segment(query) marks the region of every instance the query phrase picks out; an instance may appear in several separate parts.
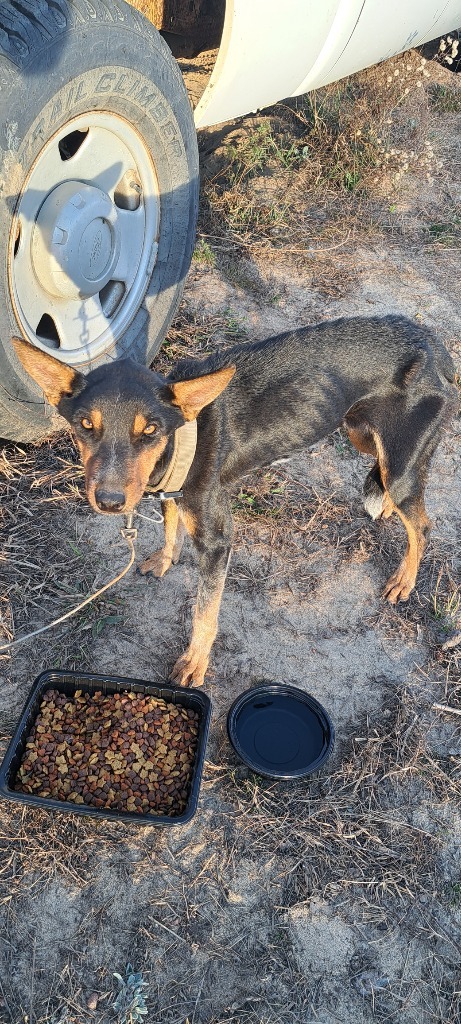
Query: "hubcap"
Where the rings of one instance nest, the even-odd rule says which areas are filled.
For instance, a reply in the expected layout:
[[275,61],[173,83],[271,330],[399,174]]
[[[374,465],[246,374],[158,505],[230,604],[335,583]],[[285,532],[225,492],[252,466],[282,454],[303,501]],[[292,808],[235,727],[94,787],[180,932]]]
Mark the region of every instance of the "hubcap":
[[96,294],[109,282],[119,259],[121,239],[117,219],[117,210],[109,195],[96,187],[82,184],[77,181],[68,181],[58,186],[49,195],[40,209],[32,236],[32,259],[34,271],[45,289],[54,297],[87,298]]
[[74,365],[86,364],[113,349],[137,313],[146,292],[156,261],[160,223],[160,196],[154,165],[146,144],[135,128],[120,116],[101,111],[94,111],[73,119],[45,144],[38,156],[23,187],[13,219],[9,251],[9,274],[10,294],[17,319],[24,337],[39,347]]

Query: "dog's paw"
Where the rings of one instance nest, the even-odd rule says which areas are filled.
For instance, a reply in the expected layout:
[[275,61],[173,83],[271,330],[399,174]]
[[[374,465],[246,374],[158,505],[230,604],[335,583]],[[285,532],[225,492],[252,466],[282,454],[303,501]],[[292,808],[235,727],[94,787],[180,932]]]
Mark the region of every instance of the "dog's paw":
[[198,687],[203,686],[206,672],[208,667],[209,657],[200,652],[196,649],[190,647],[176,662],[170,674],[170,679],[176,686],[193,686]]
[[155,552],[142,563],[139,566],[139,572],[143,575],[151,571],[155,577],[160,578],[168,571],[172,563],[172,558],[164,554],[163,549],[162,549]]
[[389,601],[392,605],[396,605],[400,601],[407,601],[415,585],[415,581],[414,574],[409,572],[407,567],[404,562],[396,572],[391,576],[386,585],[383,592],[383,597]]

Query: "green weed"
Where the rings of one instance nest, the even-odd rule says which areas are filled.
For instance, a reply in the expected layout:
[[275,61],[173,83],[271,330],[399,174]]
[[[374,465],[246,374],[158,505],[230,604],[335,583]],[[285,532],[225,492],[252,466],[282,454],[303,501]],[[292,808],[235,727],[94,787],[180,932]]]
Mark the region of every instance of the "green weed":
[[431,240],[444,247],[452,248],[461,246],[461,216],[454,215],[450,221],[435,222],[428,226],[428,232]]
[[226,338],[236,342],[247,338],[248,334],[244,318],[236,314],[232,309],[228,308],[224,314],[225,334]]
[[141,973],[134,973],[131,965],[127,964],[124,979],[120,974],[116,973],[113,975],[119,986],[119,991],[113,1007],[117,1014],[117,1021],[121,1024],[142,1024],[142,1019],[147,1015],[148,1009],[145,1000],[143,990],[147,985]]
[[438,84],[433,84],[429,91],[429,96],[432,107],[436,112],[441,114],[452,113],[456,114],[461,112],[461,90],[451,89]]
[[458,909],[461,905],[461,882],[454,882],[451,886],[450,898],[449,896],[451,906]]
[[237,145],[231,143],[227,148],[227,154],[231,163],[229,174],[229,184],[234,185],[263,172],[269,167],[287,169],[297,166],[308,157],[308,147],[292,141],[285,135],[278,135],[270,120],[266,120],[256,127],[254,132]]
[[201,237],[198,241],[193,253],[193,262],[202,266],[214,267],[216,263],[216,259],[215,254],[208,242]]
[[449,574],[447,583],[442,591],[442,584],[443,570],[440,570],[437,581],[433,598],[433,614],[435,618],[444,632],[451,633],[461,627],[461,589],[454,583]]

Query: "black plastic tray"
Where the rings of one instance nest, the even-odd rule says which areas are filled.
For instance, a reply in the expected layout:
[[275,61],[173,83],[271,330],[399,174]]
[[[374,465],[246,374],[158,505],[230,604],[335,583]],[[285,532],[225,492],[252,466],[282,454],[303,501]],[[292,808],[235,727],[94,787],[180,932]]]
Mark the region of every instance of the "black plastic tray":
[[[124,677],[52,670],[41,672],[34,683],[0,768],[0,796],[12,801],[47,809],[101,819],[106,818],[146,825],[184,825],[192,819],[197,807],[211,714],[211,701],[204,692],[165,685],[157,685],[148,681]],[[188,802],[182,814],[175,816],[139,814],[92,807],[21,792],[14,789],[15,780],[24,752],[27,739],[38,713],[44,694],[50,689],[55,689],[71,697],[77,689],[90,693],[100,691],[106,695],[118,692],[134,692],[156,697],[195,711],[200,715],[197,749]]]

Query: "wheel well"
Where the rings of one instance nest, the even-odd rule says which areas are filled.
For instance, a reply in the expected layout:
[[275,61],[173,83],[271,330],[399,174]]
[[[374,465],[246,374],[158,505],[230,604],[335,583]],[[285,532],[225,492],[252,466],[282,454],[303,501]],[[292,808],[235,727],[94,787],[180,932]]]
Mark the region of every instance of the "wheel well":
[[192,57],[203,51],[219,47],[223,29],[226,0],[130,0],[131,4],[149,18],[165,39],[175,57]]

